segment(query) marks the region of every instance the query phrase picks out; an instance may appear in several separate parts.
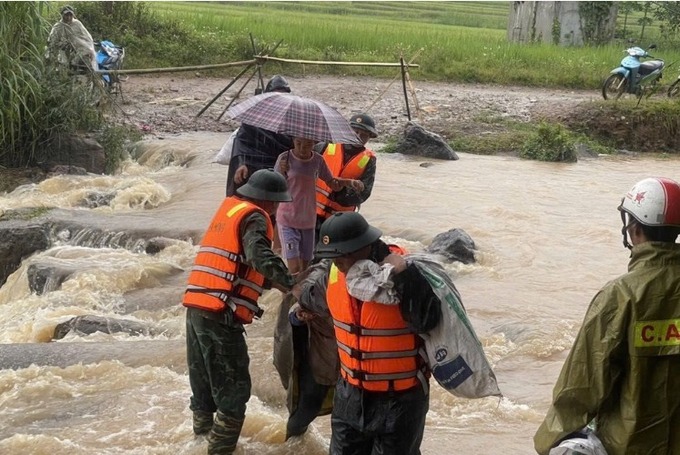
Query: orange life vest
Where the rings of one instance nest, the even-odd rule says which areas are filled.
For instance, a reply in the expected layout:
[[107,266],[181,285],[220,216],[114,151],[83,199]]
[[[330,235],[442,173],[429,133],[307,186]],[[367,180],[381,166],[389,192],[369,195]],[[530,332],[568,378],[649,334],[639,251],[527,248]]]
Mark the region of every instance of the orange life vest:
[[407,254],[409,254],[408,253],[406,249],[398,245],[394,244],[387,244],[388,248],[391,254],[397,254],[403,256]]
[[350,296],[347,290],[345,275],[333,264],[330,270],[326,297],[333,320],[341,367],[341,375],[348,383],[368,391],[384,392],[391,391],[404,391],[421,384],[427,391],[427,384],[421,339],[409,329],[403,319],[398,305],[387,305],[371,301],[363,302]]
[[245,263],[240,232],[241,222],[254,212],[261,212],[267,220],[267,236],[271,242],[273,235],[273,227],[270,218],[265,211],[250,202],[233,196],[225,199],[212,220],[210,225],[202,240],[201,245],[190,274],[188,286],[183,299],[183,305],[215,312],[224,311],[226,306],[230,308],[238,321],[246,324],[252,322],[253,317],[259,318],[264,311],[256,304],[262,292],[265,277]]
[[[366,149],[354,156],[344,165],[344,149],[342,144],[329,143],[322,155],[334,177],[353,179],[359,179],[363,176],[365,169],[371,158],[376,156],[371,150]],[[336,212],[341,211],[354,211],[357,206],[343,206],[331,200],[332,189],[321,179],[317,179],[316,188],[316,212],[318,216],[324,219]]]

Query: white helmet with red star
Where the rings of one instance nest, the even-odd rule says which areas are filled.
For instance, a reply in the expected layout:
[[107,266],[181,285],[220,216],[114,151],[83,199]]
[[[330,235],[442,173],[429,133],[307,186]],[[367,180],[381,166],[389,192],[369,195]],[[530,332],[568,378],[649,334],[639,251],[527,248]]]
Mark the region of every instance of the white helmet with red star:
[[638,182],[627,192],[618,208],[621,212],[622,219],[624,226],[622,230],[624,237],[624,246],[630,248],[627,238],[627,227],[633,219],[644,225],[652,227],[680,227],[680,184],[673,180],[666,178],[647,178]]
[[680,227],[680,184],[673,180],[665,178],[647,178],[638,182],[627,192],[618,209],[626,212],[642,224],[649,226],[673,226]]

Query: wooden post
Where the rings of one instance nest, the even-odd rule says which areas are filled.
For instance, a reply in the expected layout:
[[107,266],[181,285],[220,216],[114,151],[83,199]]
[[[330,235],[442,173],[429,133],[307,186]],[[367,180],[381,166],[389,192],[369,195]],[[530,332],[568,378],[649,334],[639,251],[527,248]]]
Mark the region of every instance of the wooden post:
[[211,100],[199,111],[196,117],[200,117],[203,113],[210,106],[240,78],[248,69],[252,68],[253,64],[252,62],[242,70],[226,87],[222,90]]
[[408,120],[411,121],[411,117],[409,105],[407,89],[406,82],[406,73],[405,64],[403,56],[401,57],[400,58],[400,62],[402,78],[402,83],[404,96],[405,98],[407,113]]
[[[258,61],[257,64],[258,84],[255,91],[256,95],[264,92],[265,87],[262,75],[262,70],[261,72],[262,65],[260,61]],[[253,33],[249,33],[252,49],[253,51],[253,55],[258,55],[258,52],[252,34]],[[223,112],[218,119],[223,115],[224,111]]]

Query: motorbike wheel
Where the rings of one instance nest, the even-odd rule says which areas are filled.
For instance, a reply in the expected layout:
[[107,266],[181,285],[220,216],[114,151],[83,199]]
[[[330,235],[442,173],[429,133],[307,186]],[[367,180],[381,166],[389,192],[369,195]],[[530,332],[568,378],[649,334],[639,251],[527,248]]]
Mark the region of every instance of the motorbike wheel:
[[605,100],[612,99],[616,100],[620,98],[626,90],[628,82],[626,78],[620,74],[611,74],[605,81],[602,87],[602,95]]
[[676,97],[680,97],[680,79],[677,79],[669,88],[667,93],[670,98]]

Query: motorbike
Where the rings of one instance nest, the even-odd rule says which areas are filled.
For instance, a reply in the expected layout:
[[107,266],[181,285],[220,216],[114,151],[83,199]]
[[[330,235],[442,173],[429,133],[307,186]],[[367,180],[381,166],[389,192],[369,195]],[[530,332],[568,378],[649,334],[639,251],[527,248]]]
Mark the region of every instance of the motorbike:
[[[110,41],[106,40],[94,43],[97,51],[96,56],[99,71],[112,70],[122,70],[125,56],[125,51],[124,47],[116,45]],[[117,74],[104,72],[102,75],[102,80],[107,91],[112,94],[120,94],[122,97],[122,89],[121,82],[123,79]]]
[[66,61],[70,62],[69,67],[71,73],[78,77],[87,76],[85,82],[88,82],[93,90],[97,87],[103,88],[109,94],[122,96],[122,88],[121,83],[123,80],[118,74],[104,72],[108,70],[122,70],[125,56],[125,51],[124,47],[116,45],[110,41],[105,40],[94,42],[96,52],[95,56],[99,75],[93,80],[92,75],[91,66],[81,58],[67,58],[76,51],[71,50],[71,54],[67,53]]
[[[626,92],[634,94],[637,96],[639,102],[643,95],[651,96],[654,92],[666,66],[664,60],[653,57],[648,52],[648,50],[656,49],[656,45],[652,44],[646,50],[636,46],[628,48],[626,51],[627,56],[621,60],[620,66],[611,71],[610,75],[605,81],[602,87],[602,94],[604,99],[618,99]],[[641,58],[647,58],[654,59],[641,62]]]

